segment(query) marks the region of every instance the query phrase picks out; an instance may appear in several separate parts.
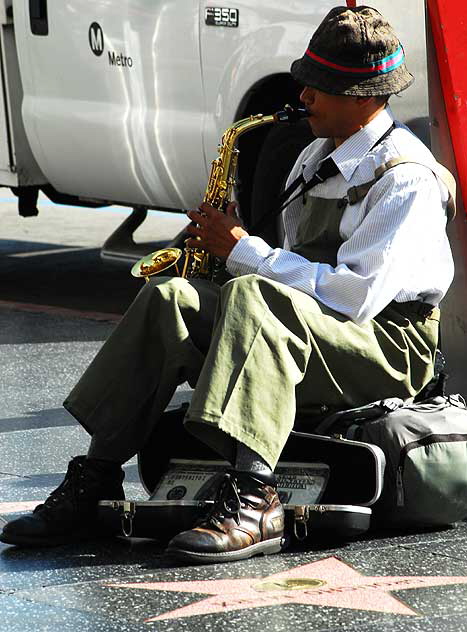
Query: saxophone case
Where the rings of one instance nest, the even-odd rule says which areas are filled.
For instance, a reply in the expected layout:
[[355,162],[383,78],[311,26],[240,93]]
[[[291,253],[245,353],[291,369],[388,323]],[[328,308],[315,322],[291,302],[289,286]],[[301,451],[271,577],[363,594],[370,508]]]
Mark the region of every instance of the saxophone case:
[[[279,495],[284,506],[286,518],[286,539],[303,541],[321,539],[349,539],[364,533],[371,527],[372,507],[382,492],[385,461],[383,452],[377,446],[352,440],[293,431],[284,449],[277,470]],[[192,528],[195,522],[208,512],[212,505],[216,481],[227,464],[219,462],[219,456],[184,430],[183,423],[186,406],[166,412],[157,430],[138,457],[140,479],[149,497],[145,500],[104,500],[99,503],[100,528],[107,533],[166,541],[181,531]]]

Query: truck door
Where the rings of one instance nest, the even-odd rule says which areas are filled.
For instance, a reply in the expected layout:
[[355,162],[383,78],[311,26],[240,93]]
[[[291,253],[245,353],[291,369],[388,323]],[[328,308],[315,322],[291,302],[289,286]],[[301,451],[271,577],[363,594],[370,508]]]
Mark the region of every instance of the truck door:
[[189,208],[200,201],[206,176],[202,150],[202,119],[203,101],[199,51],[198,0],[92,0],[69,0],[62,2],[47,0],[14,0],[14,17],[19,59],[24,91],[23,114],[27,135],[35,156],[48,180],[59,191],[88,198],[171,208]]

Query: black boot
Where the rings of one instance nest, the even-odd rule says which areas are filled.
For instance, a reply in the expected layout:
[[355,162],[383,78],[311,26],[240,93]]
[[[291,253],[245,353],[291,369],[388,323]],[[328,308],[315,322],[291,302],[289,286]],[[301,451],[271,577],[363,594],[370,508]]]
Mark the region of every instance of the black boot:
[[38,505],[32,513],[21,517],[8,523],[0,535],[0,540],[5,543],[21,546],[54,546],[96,537],[97,517],[97,504],[99,500],[106,499],[116,500],[125,499],[122,484],[124,473],[120,466],[116,464],[104,469],[95,467],[85,456],[77,456],[70,461],[64,481],[47,499],[44,504]]

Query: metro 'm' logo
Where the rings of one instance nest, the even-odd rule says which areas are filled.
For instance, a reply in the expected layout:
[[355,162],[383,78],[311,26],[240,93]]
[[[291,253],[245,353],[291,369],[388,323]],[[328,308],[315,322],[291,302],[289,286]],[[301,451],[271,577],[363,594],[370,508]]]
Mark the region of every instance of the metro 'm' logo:
[[104,48],[103,32],[101,26],[96,22],[91,24],[89,31],[89,42],[91,49],[94,54],[98,56],[102,55]]

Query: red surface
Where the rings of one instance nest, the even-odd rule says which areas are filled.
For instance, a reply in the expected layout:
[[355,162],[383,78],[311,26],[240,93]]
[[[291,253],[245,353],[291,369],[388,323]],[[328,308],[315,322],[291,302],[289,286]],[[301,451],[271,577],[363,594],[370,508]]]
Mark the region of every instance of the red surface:
[[[334,556],[308,564],[303,565],[266,577],[165,582],[147,582],[112,584],[107,586],[113,589],[121,588],[211,595],[205,599],[199,598],[190,604],[146,619],[146,623],[162,620],[173,619],[284,604],[297,604],[355,609],[410,616],[422,614],[391,595],[391,591],[401,591],[409,589],[446,585],[467,584],[467,576],[365,576]],[[321,581],[321,586],[298,589],[280,589],[280,580],[290,580],[305,579],[317,579]]]
[[467,108],[467,6],[459,0],[427,0],[427,13],[430,20],[446,110],[461,190],[465,209],[467,206]]
[[10,309],[14,311],[20,311],[40,313],[45,313],[64,317],[75,318],[80,318],[92,320],[117,322],[120,321],[122,316],[119,314],[78,310],[47,305],[10,301],[0,300],[0,309]]
[[356,0],[347,0],[347,6],[350,7],[356,7],[357,5],[357,4]]

